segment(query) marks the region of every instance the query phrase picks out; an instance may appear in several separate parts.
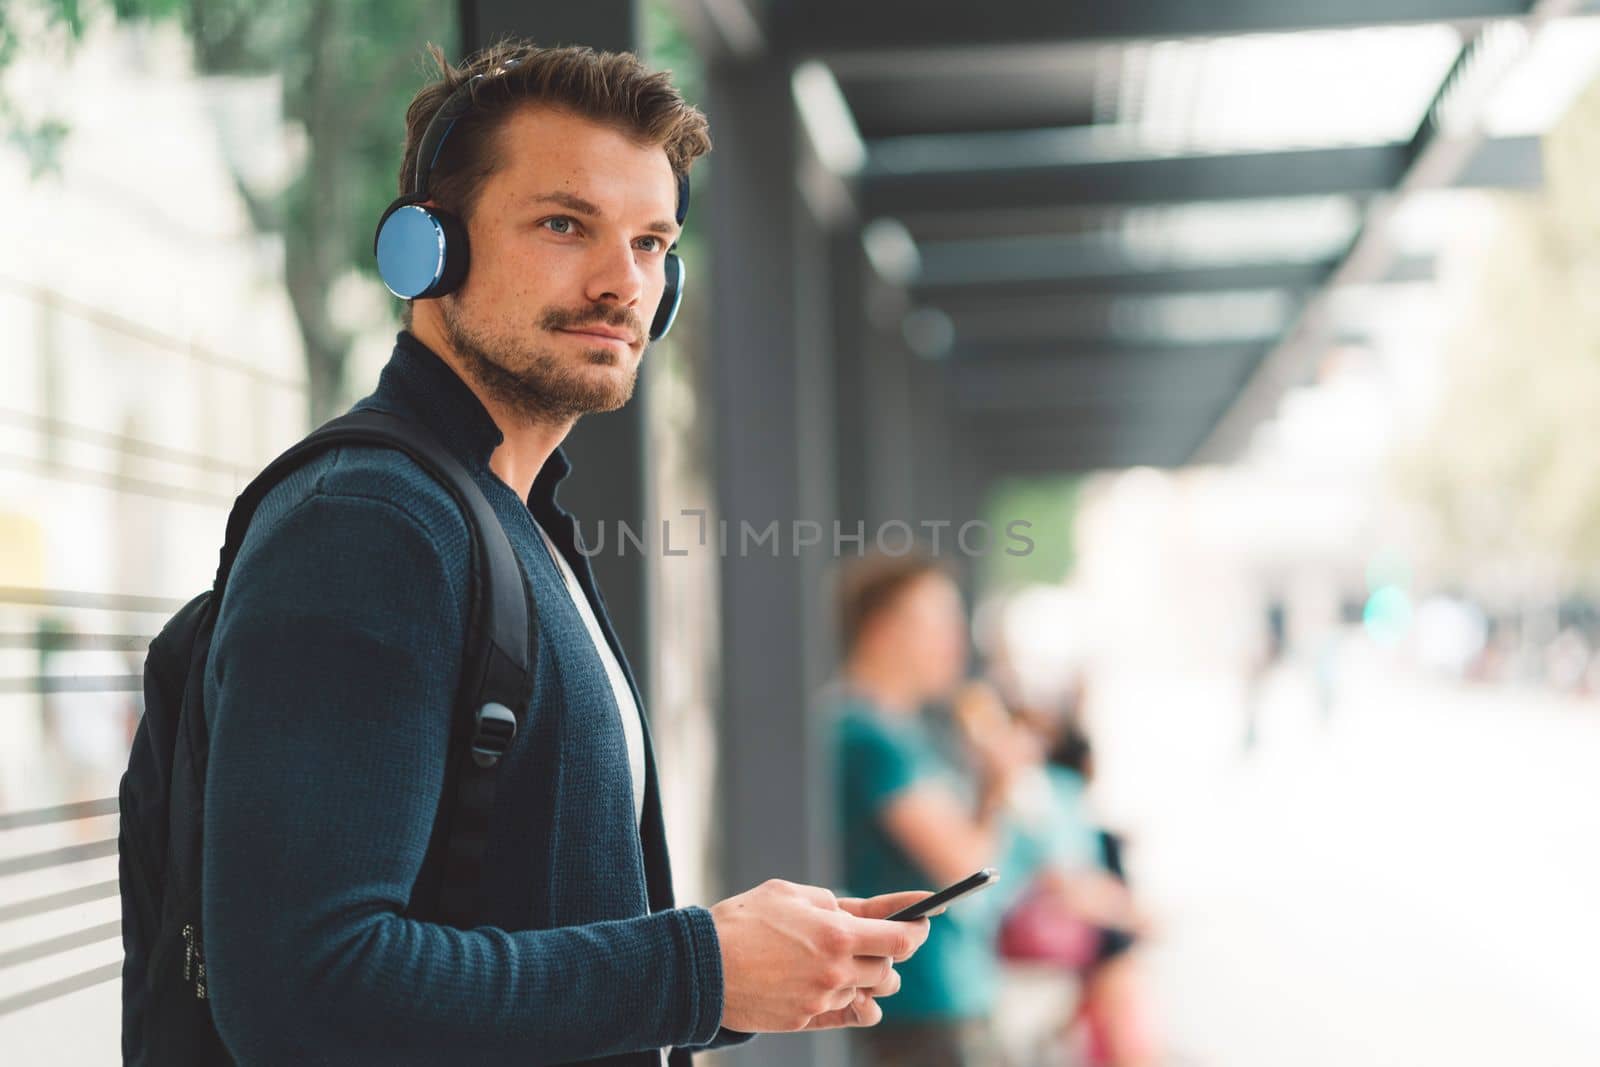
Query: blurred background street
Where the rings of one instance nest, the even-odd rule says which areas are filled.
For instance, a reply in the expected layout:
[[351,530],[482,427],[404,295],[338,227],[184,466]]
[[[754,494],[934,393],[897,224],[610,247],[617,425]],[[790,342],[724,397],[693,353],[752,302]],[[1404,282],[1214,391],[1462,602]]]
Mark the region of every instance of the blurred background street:
[[1588,702],[1533,693],[1486,693],[1408,677],[1380,664],[1368,664],[1335,703],[1332,722],[1324,724],[1305,680],[1285,671],[1270,680],[1259,747],[1246,759],[1230,744],[1238,694],[1199,678],[1131,679],[1115,688],[1115,736],[1128,742],[1125,803],[1141,812],[1136,871],[1163,928],[1149,965],[1174,1046],[1200,1063],[1237,1067],[1391,1065],[1589,1065],[1600,1042],[1600,1013],[1594,1011],[1600,943],[1600,857],[1592,844],[1600,835],[1594,768],[1600,756],[1600,724]]

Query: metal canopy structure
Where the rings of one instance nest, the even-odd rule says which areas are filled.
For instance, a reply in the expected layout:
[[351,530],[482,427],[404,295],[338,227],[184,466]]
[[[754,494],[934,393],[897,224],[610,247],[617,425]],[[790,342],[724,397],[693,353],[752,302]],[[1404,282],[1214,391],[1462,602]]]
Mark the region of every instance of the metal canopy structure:
[[[1583,12],[1578,0],[1236,0],[1218,3],[1067,4],[812,0],[685,2],[725,63],[779,62],[792,71],[801,119],[853,208],[844,225],[887,232],[891,256],[870,258],[904,294],[905,338],[940,386],[920,394],[980,482],[1022,471],[1075,471],[1140,464],[1175,465],[1237,454],[1286,388],[1306,378],[1329,341],[1347,339],[1327,308],[1333,287],[1430,278],[1432,249],[1394,248],[1385,227],[1404,198],[1467,189],[1536,189],[1542,181],[1538,120],[1506,120],[1495,92],[1532,60],[1540,30]],[[844,345],[839,358],[882,358]]]
[[[870,215],[946,214],[957,203],[964,212],[1041,210],[1159,204],[1189,201],[1252,200],[1333,195],[1367,196],[1394,191],[1412,161],[1406,144],[1107,161],[1085,161],[1022,168],[919,171],[901,174],[871,173],[865,185],[865,208]],[[1539,143],[1536,138],[1508,138],[1491,141],[1474,154],[1452,184],[1470,187],[1528,186],[1540,183]]]
[[1068,43],[1146,38],[1166,39],[1431,22],[1445,20],[1474,21],[1526,15],[1529,4],[1517,0],[1240,0],[1203,4],[1172,0],[1138,3],[994,3],[977,5],[957,0],[879,0],[865,4],[848,0],[781,0],[773,5],[774,40],[808,52],[887,51],[917,47],[958,48],[1045,41]]
[[[706,68],[704,103],[717,147],[696,199],[713,261],[692,292],[711,293],[707,381],[717,513],[731,528],[822,529],[866,540],[890,527],[950,530],[985,515],[984,496],[1000,479],[1142,465],[1171,466],[1237,455],[1289,387],[1308,378],[1329,345],[1361,340],[1375,301],[1434,275],[1434,257],[1459,201],[1483,189],[1530,189],[1542,183],[1539,137],[1563,106],[1546,89],[1560,66],[1600,67],[1600,25],[1573,0],[1159,0],[1146,3],[674,0]],[[836,662],[828,564],[863,547],[860,542],[729,554],[720,563],[720,875],[731,889],[774,876],[832,885],[831,821],[815,786],[824,765],[810,699]],[[843,1061],[837,1044],[769,1040],[727,1054],[740,1067],[831,1067]]]

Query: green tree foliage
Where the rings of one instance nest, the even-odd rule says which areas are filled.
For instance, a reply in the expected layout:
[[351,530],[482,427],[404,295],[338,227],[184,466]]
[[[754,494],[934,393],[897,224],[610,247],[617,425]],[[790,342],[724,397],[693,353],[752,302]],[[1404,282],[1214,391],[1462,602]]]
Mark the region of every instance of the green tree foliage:
[[1448,335],[1441,396],[1431,424],[1399,460],[1400,488],[1427,517],[1440,569],[1471,584],[1489,574],[1549,588],[1600,587],[1600,441],[1600,201],[1593,178],[1600,169],[1600,81],[1595,82],[1545,140],[1546,188],[1536,195],[1504,195],[1496,199],[1497,231],[1478,263],[1468,313]]
[[[192,43],[196,74],[203,76],[280,74],[283,87],[283,115],[304,131],[304,170],[282,190],[266,196],[236,177],[236,184],[258,231],[281,235],[285,247],[286,283],[305,350],[309,382],[307,415],[314,425],[336,413],[345,401],[344,373],[354,336],[336,321],[329,302],[337,283],[353,270],[374,274],[370,244],[376,219],[397,190],[405,109],[413,93],[428,79],[425,45],[432,40],[454,55],[457,30],[454,5],[428,0],[113,0],[109,7],[89,10],[75,0],[46,0],[42,8],[45,27],[81,39],[87,19],[107,12],[121,22],[177,20]],[[0,101],[0,128],[34,160],[35,174],[48,170],[56,146],[71,132],[58,123],[29,127],[20,119],[12,103]],[[20,43],[14,1],[0,8],[0,66],[16,57]]]
[[989,493],[983,515],[992,533],[993,543],[983,554],[983,579],[987,590],[1006,591],[1034,584],[1058,584],[1070,576],[1076,557],[1075,524],[1084,480],[1072,475],[1004,479]]

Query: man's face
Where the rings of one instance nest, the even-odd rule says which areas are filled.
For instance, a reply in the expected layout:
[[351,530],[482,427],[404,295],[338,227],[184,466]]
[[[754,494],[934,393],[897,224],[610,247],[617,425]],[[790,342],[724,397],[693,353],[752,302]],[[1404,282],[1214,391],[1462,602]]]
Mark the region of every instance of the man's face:
[[966,664],[966,623],[960,592],[952,580],[940,573],[927,573],[907,584],[885,611],[883,619],[887,633],[888,646],[894,658],[908,670],[924,699],[933,699],[945,695],[960,681]]
[[566,420],[588,412],[615,410],[631,396],[650,325],[665,285],[664,258],[676,235],[676,183],[663,148],[637,144],[615,129],[553,108],[528,107],[511,116],[499,133],[500,167],[485,183],[467,226],[471,258],[466,280],[457,292],[438,301],[445,335],[479,383],[517,415],[531,421]]

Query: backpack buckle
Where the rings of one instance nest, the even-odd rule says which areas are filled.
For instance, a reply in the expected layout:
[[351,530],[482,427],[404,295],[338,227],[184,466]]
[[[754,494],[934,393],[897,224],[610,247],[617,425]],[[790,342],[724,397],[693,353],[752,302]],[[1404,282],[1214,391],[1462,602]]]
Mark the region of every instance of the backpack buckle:
[[479,767],[486,768],[494,766],[508,750],[515,735],[517,727],[516,717],[502,704],[491,702],[483,705],[475,715],[475,728],[470,743],[472,758]]

